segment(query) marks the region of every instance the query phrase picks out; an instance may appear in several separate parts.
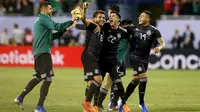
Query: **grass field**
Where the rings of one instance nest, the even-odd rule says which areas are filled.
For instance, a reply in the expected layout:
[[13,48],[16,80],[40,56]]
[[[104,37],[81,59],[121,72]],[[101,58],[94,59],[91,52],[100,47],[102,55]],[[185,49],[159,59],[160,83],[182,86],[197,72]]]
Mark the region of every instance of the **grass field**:
[[[148,72],[149,80],[146,95],[146,103],[148,107],[150,112],[200,112],[200,70],[151,70]],[[83,108],[80,104],[84,97],[84,90],[85,84],[83,80],[83,73],[81,69],[57,68],[56,67],[54,71],[56,76],[54,77],[53,82],[51,86],[50,91],[45,103],[45,106],[48,112],[82,112]],[[32,77],[33,68],[18,68],[0,67],[0,112],[21,112],[18,108],[13,102],[14,98],[21,92],[27,83]],[[25,98],[24,103],[26,110],[26,112],[30,112],[34,109],[38,99],[39,95],[39,91],[40,85],[39,85]],[[131,108],[132,112],[140,112],[138,105],[138,90],[130,98],[127,103]],[[127,76],[123,78],[125,88],[129,82],[132,78],[132,70],[128,68],[127,72]],[[105,107],[107,107],[109,98],[108,96],[104,103]]]

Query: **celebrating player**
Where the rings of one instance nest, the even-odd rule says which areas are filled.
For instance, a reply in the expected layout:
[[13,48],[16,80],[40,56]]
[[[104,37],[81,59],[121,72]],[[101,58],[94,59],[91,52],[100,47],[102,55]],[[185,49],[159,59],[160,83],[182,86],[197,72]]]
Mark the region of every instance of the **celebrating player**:
[[88,3],[86,2],[84,3],[83,4],[83,15],[82,20],[83,22],[86,26],[87,31],[86,46],[82,54],[82,57],[81,57],[84,68],[84,78],[86,82],[87,80],[87,86],[85,92],[86,99],[82,102],[82,106],[83,105],[85,109],[84,111],[90,112],[95,111],[93,112],[98,112],[97,101],[95,101],[94,106],[92,111],[92,109],[90,103],[94,94],[98,91],[101,85],[102,80],[102,76],[100,71],[99,68],[99,59],[100,51],[102,47],[103,43],[103,32],[99,31],[95,32],[95,29],[104,25],[105,19],[105,12],[101,10],[98,10],[94,12],[93,17],[93,21],[96,23],[86,20],[86,9],[88,5]]
[[[112,11],[110,15],[109,20],[110,23],[106,23],[102,29],[104,32],[104,38],[103,47],[101,51],[100,56],[99,62],[100,64],[100,69],[103,77],[108,72],[111,76],[112,81],[116,84],[119,92],[120,98],[121,96],[124,112],[130,112],[130,110],[126,104],[124,98],[124,89],[119,73],[119,65],[117,57],[117,51],[119,44],[121,38],[127,38],[127,36],[123,36],[126,34],[126,30],[122,28],[119,27],[119,22],[121,17],[119,13],[115,11]],[[104,110],[102,104],[103,100],[104,100],[108,90],[104,89],[105,88],[100,88],[100,94],[98,100],[98,105],[99,109]]]
[[126,90],[125,97],[125,101],[128,99],[133,92],[134,90],[137,86],[139,83],[139,99],[140,107],[142,112],[148,112],[148,110],[146,106],[145,107],[144,97],[146,89],[146,85],[148,80],[146,72],[147,72],[150,54],[151,49],[154,43],[157,42],[159,43],[159,46],[154,48],[154,52],[157,53],[165,47],[165,44],[160,33],[154,26],[150,25],[150,23],[152,19],[152,13],[149,11],[144,10],[140,15],[138,19],[139,19],[139,25],[134,27],[132,30],[132,36],[130,52],[130,59],[133,70],[134,70],[133,77],[132,81],[129,84]]
[[[120,41],[119,46],[117,52],[117,58],[119,62],[120,66],[119,71],[120,71],[120,75],[122,78],[125,74],[126,76],[126,68],[124,60],[125,62],[125,58],[127,54],[129,44],[127,43],[129,43],[127,38],[122,38]],[[117,86],[113,83],[111,89],[111,93],[109,107],[109,111],[118,110],[119,106],[118,108],[118,105],[120,101],[118,101],[119,96],[118,91],[118,90]],[[127,29],[125,28],[129,27],[132,27],[133,25],[132,26],[132,21],[131,21],[127,19],[124,20],[120,22],[120,27]],[[127,34],[126,36],[131,36]]]
[[[37,19],[34,24],[34,33],[33,52],[35,64],[34,66],[35,72],[33,76],[35,76],[27,85],[20,95],[13,101],[17,104],[18,104],[21,109],[24,109],[23,105],[23,101],[26,95],[38,84],[43,80],[44,80],[42,85],[40,89],[40,97],[37,105],[34,111],[35,112],[46,112],[43,105],[48,93],[52,80],[52,76],[54,76],[52,65],[51,52],[52,41],[56,38],[62,35],[58,35],[59,31],[64,33],[68,27],[69,28],[72,24],[76,17],[72,15],[72,21],[68,21],[63,23],[56,23],[51,19],[52,13],[52,8],[50,3],[48,2],[42,2],[40,8],[40,14],[39,14]],[[58,31],[57,35],[52,34],[53,29],[54,30]]]

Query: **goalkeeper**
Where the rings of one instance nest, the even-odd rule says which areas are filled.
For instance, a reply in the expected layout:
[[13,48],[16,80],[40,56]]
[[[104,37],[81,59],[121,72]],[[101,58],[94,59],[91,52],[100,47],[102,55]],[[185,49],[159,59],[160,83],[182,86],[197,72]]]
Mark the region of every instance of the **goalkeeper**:
[[[42,81],[43,81],[43,83],[40,89],[40,95],[38,103],[34,111],[35,112],[47,112],[44,107],[44,102],[46,98],[52,81],[52,77],[54,76],[53,68],[52,65],[51,52],[52,41],[57,38],[61,37],[68,27],[69,28],[74,23],[75,19],[79,19],[81,15],[76,15],[76,12],[81,12],[79,11],[72,11],[72,20],[62,23],[56,23],[51,19],[52,13],[52,8],[50,3],[48,2],[42,2],[40,8],[40,14],[39,14],[37,19],[34,24],[34,40],[33,45],[34,65],[34,67],[35,71],[33,75],[35,77],[31,80],[29,82],[22,92],[14,101],[20,108],[24,110],[23,103],[25,96],[38,84]],[[57,33],[53,34],[52,35],[52,31],[57,31]]]

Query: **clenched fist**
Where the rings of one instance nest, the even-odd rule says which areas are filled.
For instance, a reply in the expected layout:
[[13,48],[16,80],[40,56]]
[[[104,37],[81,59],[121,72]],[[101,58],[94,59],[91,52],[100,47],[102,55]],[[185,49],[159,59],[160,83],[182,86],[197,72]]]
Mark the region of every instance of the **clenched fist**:
[[84,2],[83,5],[84,10],[85,9],[88,8],[89,2]]

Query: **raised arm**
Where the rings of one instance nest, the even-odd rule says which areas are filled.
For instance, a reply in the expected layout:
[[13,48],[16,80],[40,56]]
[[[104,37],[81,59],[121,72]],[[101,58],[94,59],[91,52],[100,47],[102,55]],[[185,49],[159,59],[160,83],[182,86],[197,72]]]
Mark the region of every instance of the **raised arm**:
[[89,3],[88,2],[84,2],[83,5],[83,10],[82,17],[82,21],[86,26],[87,27],[88,27],[90,23],[91,22],[86,19],[86,11],[88,7]]

